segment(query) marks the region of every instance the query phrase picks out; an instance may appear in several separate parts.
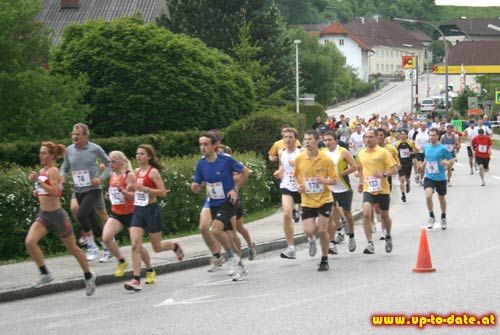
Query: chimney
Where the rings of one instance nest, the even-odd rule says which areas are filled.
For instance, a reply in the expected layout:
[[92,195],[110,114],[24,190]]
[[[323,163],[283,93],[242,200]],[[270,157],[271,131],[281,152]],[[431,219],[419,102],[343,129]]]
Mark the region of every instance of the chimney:
[[60,9],[75,9],[79,8],[80,4],[80,0],[60,0]]

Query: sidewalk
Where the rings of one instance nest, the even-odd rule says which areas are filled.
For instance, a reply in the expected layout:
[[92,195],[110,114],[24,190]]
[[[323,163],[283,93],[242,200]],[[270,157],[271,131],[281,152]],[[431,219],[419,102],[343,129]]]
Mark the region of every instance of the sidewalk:
[[[47,285],[37,288],[30,287],[39,279],[39,273],[34,262],[30,261],[0,266],[0,271],[2,279],[0,283],[0,303],[9,301],[84,288],[83,274],[75,259],[71,256],[61,256],[47,259],[46,264],[54,277],[54,281]],[[200,234],[174,239],[183,246],[185,258],[182,262],[177,261],[173,252],[154,253],[149,243],[145,244],[151,256],[151,260],[157,275],[197,267],[208,267],[208,261],[211,256]],[[247,224],[248,229],[257,248],[257,254],[286,248],[282,224],[282,213],[279,209],[277,212],[267,217]],[[129,262],[129,268],[124,277],[118,279],[113,276],[116,263],[115,257],[110,263],[103,264],[96,261],[90,262],[91,269],[97,276],[96,280],[97,286],[112,283],[120,285],[132,276],[130,260],[131,247],[121,247],[122,254]],[[355,191],[353,202],[353,212],[356,220],[361,219],[361,195]],[[302,222],[294,223],[296,244],[305,243],[307,239],[302,230]],[[245,241],[241,238],[245,256],[247,251]],[[207,269],[199,269],[204,272]]]

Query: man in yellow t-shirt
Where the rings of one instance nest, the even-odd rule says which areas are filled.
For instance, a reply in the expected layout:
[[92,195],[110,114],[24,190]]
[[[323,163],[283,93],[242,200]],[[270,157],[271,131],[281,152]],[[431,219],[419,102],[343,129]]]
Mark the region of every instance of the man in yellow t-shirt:
[[368,244],[364,251],[365,254],[374,254],[374,247],[372,239],[372,232],[371,223],[373,215],[373,206],[375,203],[379,205],[381,219],[386,229],[386,244],[385,248],[388,253],[392,251],[391,222],[389,217],[390,189],[387,177],[394,175],[398,172],[398,164],[387,150],[378,145],[378,129],[370,129],[365,132],[364,137],[366,147],[359,152],[357,156],[358,162],[360,183],[358,187],[358,191],[363,193],[363,226],[368,242]]
[[[272,162],[278,162],[279,158],[279,154],[282,150],[286,148],[286,145],[283,138],[273,143],[268,153],[269,160]],[[289,127],[283,127],[281,131],[282,138],[285,134],[289,129]],[[296,145],[299,149],[301,145],[300,141],[296,140]]]
[[336,184],[338,177],[335,166],[333,162],[328,155],[318,149],[319,135],[315,130],[307,130],[304,135],[304,146],[306,150],[299,154],[295,160],[295,165],[294,176],[297,183],[298,189],[301,194],[302,215],[304,232],[309,237],[309,254],[312,258],[316,253],[316,249],[315,232],[319,232],[320,241],[322,256],[318,271],[326,271],[329,269],[328,260],[329,236],[327,231],[329,218],[333,203],[333,197],[329,185]]

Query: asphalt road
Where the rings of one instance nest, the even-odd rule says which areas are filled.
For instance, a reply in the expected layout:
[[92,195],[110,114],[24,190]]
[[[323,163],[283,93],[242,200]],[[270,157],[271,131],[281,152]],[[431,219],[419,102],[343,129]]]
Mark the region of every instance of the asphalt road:
[[[410,81],[397,82],[390,83],[390,89],[381,94],[376,93],[369,97],[361,99],[327,110],[327,112],[330,116],[334,115],[338,117],[341,113],[352,119],[357,115],[360,117],[369,117],[374,113],[382,115],[388,115],[394,113],[401,115],[405,112],[410,112],[411,100]],[[427,75],[419,76],[419,101],[428,96],[437,96],[444,87],[444,76],[434,75],[429,75],[429,95],[427,95]],[[455,90],[458,90],[460,86],[460,80],[459,76],[453,75],[449,77],[449,83],[454,85]],[[467,85],[474,83],[475,76],[467,76]]]
[[478,175],[470,176],[466,163],[465,150],[461,150],[452,188],[449,189],[448,230],[435,229],[427,232],[435,273],[412,273],[416,262],[421,226],[427,222],[423,190],[414,185],[405,204],[396,199],[392,205],[394,251],[390,254],[385,254],[383,241],[375,241],[376,255],[361,254],[366,242],[360,226],[356,225],[357,251],[349,254],[346,243],[339,246],[340,255],[330,258],[330,271],[321,273],[316,271],[319,255],[313,258],[309,257],[305,246],[300,246],[296,261],[280,259],[277,252],[260,255],[256,261],[248,264],[250,272],[244,281],[233,283],[223,270],[211,275],[201,268],[161,275],[155,284],[144,288],[140,293],[125,292],[120,284],[100,285],[94,297],[87,298],[81,290],[0,304],[0,329],[2,334],[294,334],[499,334],[499,327],[426,326],[423,331],[414,326],[398,327],[376,327],[371,324],[372,314],[398,314],[413,315],[463,313],[478,315],[489,313],[500,314],[500,291],[498,287],[500,244],[500,224],[495,212],[500,187],[500,158],[493,157],[486,187],[481,187]]

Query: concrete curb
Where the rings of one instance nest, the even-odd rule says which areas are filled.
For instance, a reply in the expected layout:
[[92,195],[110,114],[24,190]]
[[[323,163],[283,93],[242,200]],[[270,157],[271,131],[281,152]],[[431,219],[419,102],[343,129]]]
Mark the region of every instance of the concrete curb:
[[[14,289],[0,293],[0,303],[42,296],[44,295],[76,290],[82,290],[86,287],[83,278],[76,278],[58,282],[54,282],[37,288],[29,287]],[[157,274],[163,274],[178,271],[207,266],[211,256],[209,254],[191,257],[180,262],[174,262],[157,265],[154,267]],[[283,249],[287,246],[285,238],[281,238],[276,240],[268,241],[256,244],[257,254]],[[132,277],[132,270],[128,270],[123,277],[117,278],[112,274],[96,275],[96,286],[113,283],[123,282]],[[307,236],[303,234],[295,234],[295,244],[299,245],[307,242]],[[362,212],[360,211],[353,215],[355,221],[362,219]],[[242,256],[245,257],[248,255],[248,248],[242,249]]]

